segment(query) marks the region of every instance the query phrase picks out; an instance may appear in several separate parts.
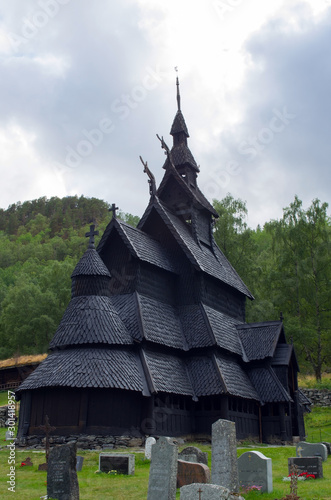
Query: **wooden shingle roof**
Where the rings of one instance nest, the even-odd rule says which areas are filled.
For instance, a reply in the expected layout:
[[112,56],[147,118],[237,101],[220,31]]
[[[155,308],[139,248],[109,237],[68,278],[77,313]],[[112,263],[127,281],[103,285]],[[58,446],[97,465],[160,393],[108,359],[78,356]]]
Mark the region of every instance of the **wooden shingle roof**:
[[22,383],[17,391],[19,393],[25,390],[47,387],[98,388],[113,388],[130,390],[135,391],[143,391],[144,383],[141,373],[140,359],[137,354],[126,349],[90,348],[78,348],[59,350],[51,353],[26,380]]
[[133,256],[143,261],[168,271],[176,273],[176,268],[166,250],[161,244],[148,234],[118,219],[113,218],[107,227],[98,245],[97,250],[100,253],[113,230],[117,231],[130,251]]
[[65,312],[58,328],[50,344],[50,348],[61,347],[82,344],[132,344],[133,340],[130,334],[113,305],[109,297],[91,295],[75,297],[71,300]]
[[237,325],[238,334],[243,348],[243,359],[246,361],[261,360],[274,355],[277,344],[283,329],[283,325],[281,321],[272,321],[267,322]]
[[104,276],[110,276],[109,271],[103,262],[98,253],[94,248],[88,248],[81,259],[80,259],[73,272],[71,276],[72,277],[83,275]]
[[254,367],[252,368],[248,367],[247,370],[248,375],[256,391],[259,395],[260,400],[265,403],[272,402],[291,402],[292,400],[290,396],[280,381],[271,367],[267,367]]
[[180,219],[176,216],[159,201],[155,196],[153,202],[149,207],[139,224],[139,227],[143,227],[144,223],[152,209],[154,208],[163,220],[188,258],[195,268],[231,286],[250,298],[254,298],[235,270],[215,243],[216,252],[204,246],[200,246],[195,240],[188,226]]

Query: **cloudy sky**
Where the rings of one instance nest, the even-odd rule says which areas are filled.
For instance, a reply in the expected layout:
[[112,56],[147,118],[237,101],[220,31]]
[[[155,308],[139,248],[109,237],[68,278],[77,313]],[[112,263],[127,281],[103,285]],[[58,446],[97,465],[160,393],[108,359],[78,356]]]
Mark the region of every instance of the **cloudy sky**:
[[182,0],[93,0],[0,0],[0,163],[1,183],[0,208],[6,208],[13,203],[45,196],[85,195],[116,203],[123,211],[141,216],[149,200],[147,179],[138,155],[147,161],[159,184],[163,174],[164,155],[155,134],[163,135],[167,143],[171,145],[170,127],[176,111],[175,66],[180,79],[182,109],[190,133],[189,146],[200,168],[199,186],[209,199],[221,199],[229,193],[246,201],[249,214],[248,222],[251,227],[282,216],[282,209],[290,204],[296,193],[307,208],[314,198],[328,202],[330,198],[331,118],[331,0],[269,0],[210,0],[202,1]]

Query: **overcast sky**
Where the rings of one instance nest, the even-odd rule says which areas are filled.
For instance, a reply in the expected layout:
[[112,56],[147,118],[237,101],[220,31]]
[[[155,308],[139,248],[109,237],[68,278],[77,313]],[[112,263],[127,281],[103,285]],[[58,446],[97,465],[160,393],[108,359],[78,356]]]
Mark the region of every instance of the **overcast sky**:
[[169,146],[173,143],[169,132],[176,110],[175,66],[180,79],[182,110],[190,133],[189,146],[200,168],[198,184],[209,200],[223,198],[228,192],[246,201],[249,214],[248,222],[251,227],[282,217],[282,209],[290,204],[296,193],[307,208],[314,198],[330,202],[331,118],[331,0],[294,1],[290,0],[205,0],[120,0],[0,0],[0,162],[1,184],[0,207],[44,196],[85,195],[116,203],[122,211],[141,216],[149,200],[148,186],[139,155],[147,162],[159,184],[163,174],[164,153],[155,134],[163,135]]

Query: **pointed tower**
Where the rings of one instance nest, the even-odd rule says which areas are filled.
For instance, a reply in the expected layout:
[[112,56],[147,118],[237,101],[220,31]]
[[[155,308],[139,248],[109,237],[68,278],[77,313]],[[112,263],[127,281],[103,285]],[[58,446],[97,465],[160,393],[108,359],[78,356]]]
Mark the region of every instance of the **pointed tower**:
[[251,324],[245,324],[245,301],[254,297],[217,245],[213,237],[212,222],[218,215],[198,187],[198,166],[188,146],[188,130],[181,110],[179,84],[177,79],[177,111],[171,130],[173,144],[170,150],[162,138],[161,143],[166,152],[165,174],[157,190],[153,174],[144,161],[144,170],[149,178],[151,200],[136,229],[116,217],[116,205],[112,205],[113,216],[95,250],[94,245],[94,226],[88,234],[89,247],[72,273],[72,298],[51,343],[49,356],[20,386],[17,393],[21,401],[19,436],[28,440],[37,434],[46,414],[60,436],[91,434],[100,436],[111,435],[115,445],[122,442],[123,436],[154,434],[171,436],[210,433],[212,423],[221,418],[235,421],[238,440],[250,436],[267,441],[276,436],[283,440],[291,440],[293,432],[304,437],[301,398],[296,380],[298,368],[293,347],[287,345],[282,321],[274,321]]

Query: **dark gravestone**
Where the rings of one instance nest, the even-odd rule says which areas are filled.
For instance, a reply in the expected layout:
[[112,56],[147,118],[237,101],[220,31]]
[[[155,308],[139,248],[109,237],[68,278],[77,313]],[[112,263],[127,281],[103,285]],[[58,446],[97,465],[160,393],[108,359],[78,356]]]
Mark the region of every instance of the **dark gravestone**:
[[210,470],[207,465],[199,463],[193,462],[187,462],[182,460],[178,460],[177,479],[177,488],[181,488],[182,486],[187,485],[194,483],[210,483],[210,476],[211,478]]
[[101,453],[99,456],[99,471],[108,473],[111,472],[121,474],[129,475],[133,475],[135,471],[135,458],[134,454],[110,453]]
[[302,458],[298,457],[292,457],[288,459],[288,465],[289,475],[291,472],[291,466],[296,465],[298,469],[298,473],[306,472],[309,474],[314,474],[316,478],[323,478],[323,474],[322,457],[306,457]]
[[207,465],[208,465],[208,453],[206,452],[202,452],[199,448],[192,446],[183,449],[178,455],[178,459],[189,462],[194,462],[201,463]]
[[77,472],[82,470],[83,462],[84,461],[84,457],[80,456],[77,456],[76,459],[76,470]]
[[79,500],[79,488],[76,469],[76,443],[60,445],[51,448],[49,455],[47,473],[47,494],[49,498],[60,500]]

